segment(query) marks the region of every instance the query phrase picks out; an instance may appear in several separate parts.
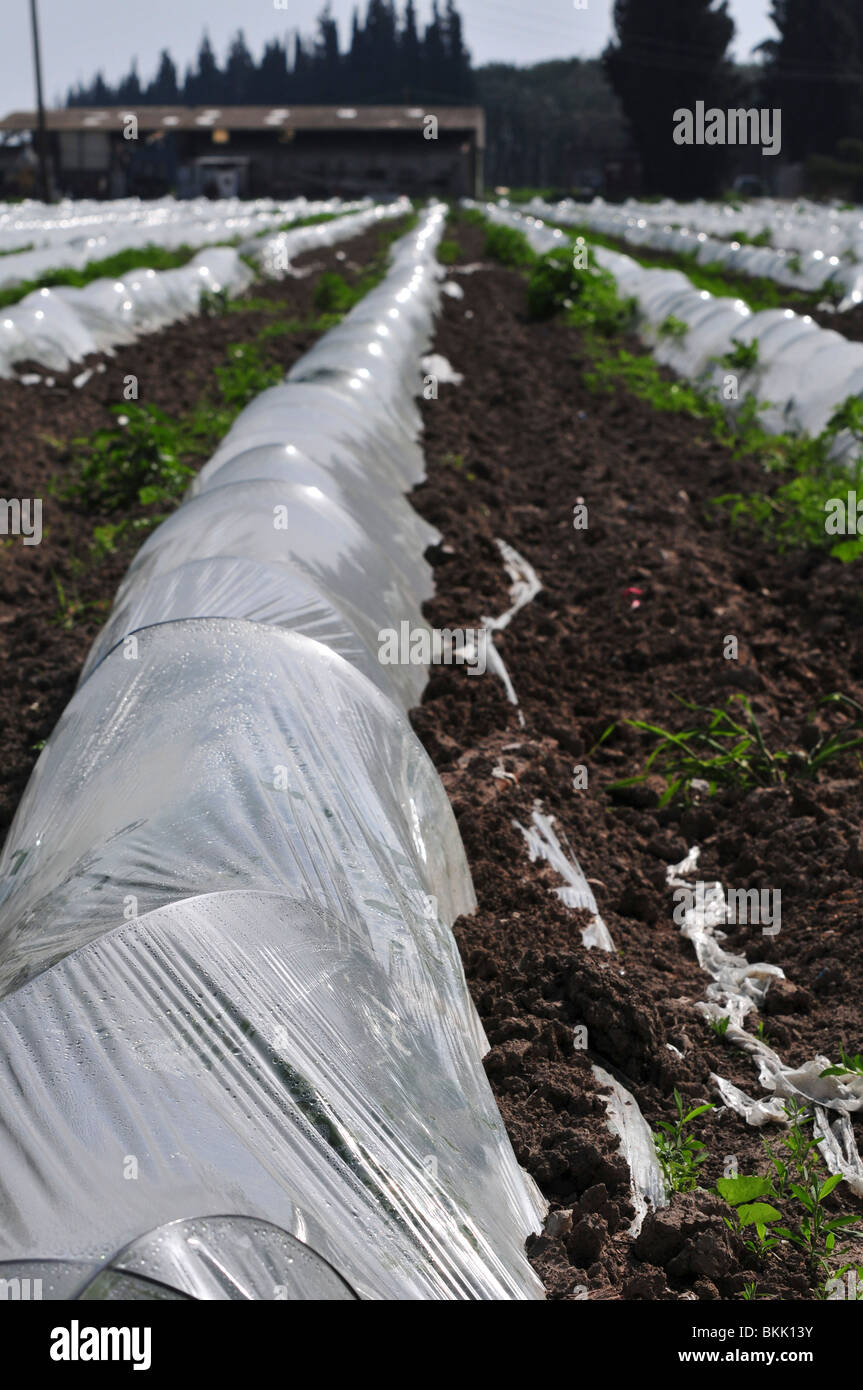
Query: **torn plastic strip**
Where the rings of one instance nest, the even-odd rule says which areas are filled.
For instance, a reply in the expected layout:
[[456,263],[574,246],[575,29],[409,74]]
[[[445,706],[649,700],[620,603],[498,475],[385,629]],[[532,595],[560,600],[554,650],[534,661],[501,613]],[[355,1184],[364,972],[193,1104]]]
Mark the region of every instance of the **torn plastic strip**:
[[[831,1173],[841,1173],[855,1195],[863,1198],[863,1162],[858,1151],[850,1119],[847,1113],[841,1113],[834,1118],[822,1106],[815,1106],[814,1133],[823,1140],[819,1149]],[[846,1232],[842,1235],[855,1234],[860,1238],[860,1232]]]
[[[504,630],[519,611],[537,595],[542,585],[533,567],[506,541],[496,537],[495,542],[502,556],[510,581],[510,594],[513,601],[509,609],[497,618],[482,617],[482,625],[491,632]],[[493,672],[503,683],[509,702],[516,706],[520,725],[525,727],[525,719],[510,677],[498,650],[493,642],[488,642],[488,663]]]
[[666,880],[669,887],[687,892],[695,904],[685,908],[681,934],[691,940],[701,969],[713,979],[707,993],[713,1009],[723,1004],[724,1010],[738,1027],[746,1015],[762,1001],[772,980],[786,978],[780,967],[762,962],[752,964],[743,956],[726,952],[719,943],[726,935],[717,928],[727,920],[726,902],[723,888],[720,883],[701,884],[689,882],[683,875],[696,869],[701,851],[695,846],[681,863],[666,867]]
[[627,1234],[634,1237],[639,1234],[645,1217],[651,1208],[660,1208],[667,1205],[665,1187],[651,1132],[633,1095],[602,1068],[594,1064],[592,1070],[595,1079],[601,1086],[608,1087],[611,1094],[601,1097],[606,1106],[609,1130],[621,1139],[620,1151],[627,1163],[631,1172],[633,1204],[636,1214]]
[[531,863],[543,858],[565,881],[565,886],[554,890],[567,908],[585,910],[593,914],[591,925],[582,929],[582,943],[589,949],[593,947],[609,952],[615,951],[613,940],[599,913],[595,897],[577,859],[566,841],[562,845],[553,828],[554,818],[541,812],[541,803],[536,802],[532,812],[532,825],[526,828],[514,819],[512,823],[526,838]]
[[[424,356],[421,360],[422,372],[435,376],[440,384],[460,385],[464,379],[463,374],[456,371],[446,357],[440,354],[434,353]],[[442,286],[442,292],[446,290],[446,286]]]

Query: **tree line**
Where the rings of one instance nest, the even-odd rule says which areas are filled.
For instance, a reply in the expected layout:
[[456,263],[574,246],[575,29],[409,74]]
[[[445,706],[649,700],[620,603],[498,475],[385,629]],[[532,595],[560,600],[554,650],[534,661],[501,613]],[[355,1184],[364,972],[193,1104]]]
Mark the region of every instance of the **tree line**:
[[206,33],[194,63],[181,76],[169,50],[163,50],[153,79],[143,83],[134,61],[128,74],[113,86],[99,72],[89,84],[79,84],[68,93],[68,106],[193,105],[197,106],[323,104],[391,104],[410,102],[471,103],[477,93],[470,57],[464,45],[462,22],[453,0],[434,0],[429,23],[419,25],[414,0],[408,0],[400,17],[393,0],[369,0],[363,22],[355,8],[348,47],[342,52],[337,24],[328,5],[318,18],[316,35],[310,40],[296,33],[291,40],[272,39],[256,63],[240,30],[231,41],[224,63],[220,64]]

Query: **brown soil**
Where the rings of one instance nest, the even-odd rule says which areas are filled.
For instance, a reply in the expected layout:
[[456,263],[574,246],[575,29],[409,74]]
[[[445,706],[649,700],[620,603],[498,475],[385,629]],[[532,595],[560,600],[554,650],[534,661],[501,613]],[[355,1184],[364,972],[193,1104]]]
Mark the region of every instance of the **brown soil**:
[[809,310],[811,317],[823,327],[833,329],[852,341],[863,341],[863,304],[852,309],[840,313],[822,309]]
[[[782,560],[734,534],[704,506],[711,497],[764,483],[754,460],[736,461],[688,419],[658,412],[625,394],[592,396],[582,378],[589,363],[576,330],[525,321],[523,281],[512,272],[490,267],[460,279],[466,298],[446,300],[435,346],[466,379],[424,406],[429,479],[411,499],[447,538],[435,557],[437,596],[426,612],[438,627],[472,627],[509,606],[506,577],[494,539],[504,538],[535,566],[544,588],[497,640],[526,719],[522,729],[499,681],[448,667],[436,670],[413,720],[451,795],[471,864],[480,910],[456,926],[472,991],[492,1043],[486,1066],[519,1157],[556,1208],[573,1214],[571,1231],[534,1242],[533,1257],[553,1297],[632,1298],[734,1298],[753,1279],[770,1298],[813,1297],[800,1259],[782,1254],[761,1271],[726,1229],[716,1197],[681,1196],[631,1242],[628,1173],[610,1133],[590,1063],[600,1063],[633,1091],[650,1125],[672,1117],[674,1084],[690,1102],[719,1101],[711,1071],[761,1095],[753,1062],[715,1037],[695,1009],[709,982],[674,922],[664,867],[701,845],[700,878],[733,887],[782,889],[782,928],[777,937],[762,936],[758,927],[729,927],[728,949],[781,965],[791,983],[769,994],[764,1021],[767,1039],[790,1064],[861,1047],[859,996],[863,963],[859,773],[850,759],[830,765],[821,782],[719,794],[697,806],[659,810],[654,783],[609,795],[608,783],[641,770],[649,745],[627,718],[680,729],[685,721],[676,694],[712,706],[745,691],[773,748],[802,748],[813,706],[832,690],[863,699],[860,572],[816,556]],[[574,847],[619,951],[613,956],[581,946],[580,919],[555,896],[561,878],[544,863],[530,864],[517,822],[527,825],[537,800]],[[716,1109],[696,1126],[709,1154],[702,1181],[712,1186],[732,1154],[743,1172],[766,1168],[760,1136],[729,1111]],[[460,225],[457,232],[466,262],[481,258],[482,234]],[[589,529],[573,530],[572,508],[580,498],[589,505]],[[589,790],[573,790],[574,765],[589,768]],[[723,659],[723,637],[739,638],[739,661]],[[573,1027],[588,1027],[588,1050],[573,1051]],[[611,723],[614,737],[589,753]]]

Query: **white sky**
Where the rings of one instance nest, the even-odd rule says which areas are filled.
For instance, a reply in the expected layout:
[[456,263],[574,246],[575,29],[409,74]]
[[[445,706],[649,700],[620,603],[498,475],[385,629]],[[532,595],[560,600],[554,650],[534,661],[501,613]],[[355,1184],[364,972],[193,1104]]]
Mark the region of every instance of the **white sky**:
[[[89,80],[100,67],[110,81],[124,74],[135,55],[143,79],[152,76],[160,48],[168,47],[181,69],[195,56],[205,26],[221,58],[232,34],[241,26],[256,56],[267,39],[294,29],[311,35],[324,0],[288,0],[288,10],[276,9],[274,0],[132,0],[39,0],[46,102],[50,105],[77,79]],[[573,0],[459,0],[466,40],[475,62],[502,61],[524,64],[550,58],[598,55],[611,35],[612,0],[588,0],[588,9],[576,10]],[[28,0],[2,0],[3,41],[0,47],[0,114],[34,105]],[[736,56],[747,59],[753,46],[774,32],[768,18],[769,0],[731,0],[730,7],[738,27]],[[344,44],[348,37],[353,0],[332,0]],[[431,0],[414,0],[423,21],[430,14]],[[360,14],[365,13],[365,0],[360,0]]]

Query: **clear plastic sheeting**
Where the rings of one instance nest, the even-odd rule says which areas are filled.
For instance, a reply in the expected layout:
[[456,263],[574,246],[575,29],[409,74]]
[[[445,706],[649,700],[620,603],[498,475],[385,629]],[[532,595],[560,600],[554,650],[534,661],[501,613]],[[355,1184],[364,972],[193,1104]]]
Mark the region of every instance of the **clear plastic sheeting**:
[[90,1261],[0,1261],[0,1279],[4,1280],[8,1298],[19,1300],[58,1299],[81,1301],[356,1301],[356,1293],[324,1260],[301,1241],[267,1222],[248,1217],[215,1215],[169,1222],[137,1238],[105,1265]]
[[602,1097],[606,1106],[609,1130],[621,1140],[620,1151],[630,1169],[635,1216],[628,1233],[634,1237],[638,1235],[649,1210],[667,1206],[665,1188],[650,1129],[631,1093],[606,1071],[597,1065],[593,1065],[592,1070],[596,1083],[609,1089],[609,1095]]
[[114,348],[198,311],[204,293],[242,293],[255,279],[235,249],[222,247],[199,252],[185,267],[164,271],[142,268],[117,281],[99,280],[81,288],[38,289],[0,313],[0,377],[12,376],[14,362],[32,359],[53,370],[63,371],[92,353],[112,352]]
[[265,480],[234,483],[202,492],[168,518],[138,552],[117,595],[121,604],[144,590],[154,578],[187,561],[221,555],[234,555],[270,564],[299,562],[330,593],[364,616],[375,631],[386,626],[393,612],[421,626],[420,604],[433,593],[431,568],[420,554],[408,558],[393,547],[392,555],[375,542],[343,504],[315,487]]
[[134,913],[141,915],[177,898],[235,887],[288,891],[366,929],[386,956],[395,932],[407,968],[414,971],[407,938],[432,938],[438,921],[448,924],[476,905],[461,843],[442,784],[403,714],[348,663],[317,641],[259,624],[200,619],[162,624],[139,632],[133,649],[116,647],[75,695],[46,747],[13,823],[0,863],[0,989],[3,993]]
[[[669,198],[649,203],[630,198],[614,209],[622,215],[635,217],[644,224],[674,229],[685,228],[730,242],[741,232],[749,239],[769,237],[770,246],[808,252],[821,251],[825,257],[835,255],[863,261],[863,207],[831,204],[800,199],[793,202],[765,197],[749,199],[739,203],[698,200],[681,203]],[[592,211],[613,210],[600,197],[585,207]]]
[[119,601],[88,655],[81,678],[84,682],[106,654],[128,635],[151,625],[193,618],[238,618],[289,629],[329,646],[406,710],[419,703],[426,681],[425,669],[410,664],[383,665],[378,661],[377,629],[345,599],[338,602],[300,561],[275,565],[230,555],[187,561],[134,589],[123,601]]
[[268,1223],[247,1218],[213,1216],[170,1223],[139,1238],[112,1262],[113,1270],[178,1289],[194,1300],[353,1301],[357,1296],[329,1265],[300,1241]]
[[[463,1026],[464,981],[439,961],[431,994],[403,968],[398,951],[380,960],[361,924],[351,928],[281,894],[228,893],[181,901],[116,929],[17,991],[4,1005],[4,1090],[16,1079],[16,1099],[0,1135],[0,1191],[9,1219],[0,1238],[0,1258],[25,1258],[49,1248],[61,1259],[100,1259],[165,1222],[227,1212],[265,1220],[303,1241],[364,1298],[520,1298],[538,1295],[538,1283],[521,1250],[525,1230],[538,1222],[538,1207],[515,1162],[478,1057],[451,1028],[451,1017]],[[127,1181],[128,1157],[137,1157],[137,1179]]]
[[181,507],[156,530],[133,562],[76,693],[39,759],[0,859],[0,1015],[5,1043],[0,1073],[0,1203],[12,1216],[0,1238],[2,1262],[67,1261],[82,1273],[80,1299],[268,1297],[291,1239],[306,1249],[286,1298],[313,1298],[327,1270],[362,1299],[536,1299],[543,1291],[523,1252],[526,1235],[541,1228],[545,1202],[515,1159],[480,1062],[487,1043],[466,986],[450,924],[476,904],[456,821],[436,772],[400,707],[415,703],[427,674],[422,666],[381,666],[377,630],[416,620],[433,586],[421,549],[438,534],[411,516],[402,493],[424,474],[416,402],[442,275],[433,258],[445,210],[436,204],[393,250],[391,272],[291,373],[245,410]]

